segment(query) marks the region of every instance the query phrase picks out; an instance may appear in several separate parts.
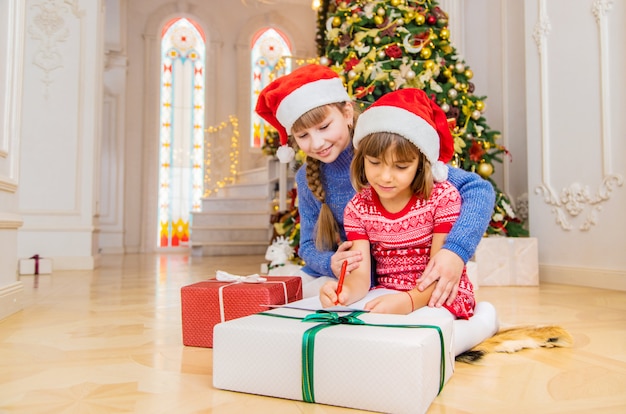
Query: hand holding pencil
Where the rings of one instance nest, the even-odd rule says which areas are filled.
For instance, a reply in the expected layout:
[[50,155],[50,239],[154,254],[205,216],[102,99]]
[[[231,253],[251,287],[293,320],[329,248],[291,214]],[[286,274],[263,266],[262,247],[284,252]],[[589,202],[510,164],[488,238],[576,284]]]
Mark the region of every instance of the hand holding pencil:
[[339,304],[339,294],[340,294],[342,290],[345,277],[348,263],[345,259],[342,264],[340,276],[338,283],[336,292],[337,298],[335,305]]

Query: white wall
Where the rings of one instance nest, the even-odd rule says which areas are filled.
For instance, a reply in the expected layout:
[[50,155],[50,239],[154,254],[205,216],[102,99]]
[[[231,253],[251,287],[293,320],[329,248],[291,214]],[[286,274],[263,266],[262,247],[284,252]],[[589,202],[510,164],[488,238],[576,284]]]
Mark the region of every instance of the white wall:
[[35,254],[54,259],[53,267],[69,269],[90,269],[97,265],[98,249],[94,235],[97,230],[99,169],[102,93],[102,31],[103,13],[98,2],[32,1],[26,2],[25,37],[22,76],[20,156],[18,207],[25,223],[18,233],[18,256],[29,257]]
[[0,102],[0,320],[22,308],[21,298],[23,290],[22,283],[17,278],[17,244],[18,230],[23,222],[18,210],[18,200],[16,192],[19,184],[19,151],[20,121],[21,76],[24,30],[24,4],[19,0],[0,1],[0,62],[7,62],[0,66]]
[[574,3],[540,0],[527,0],[525,4],[526,84],[528,147],[528,175],[530,200],[530,231],[539,241],[540,280],[546,281],[626,289],[626,222],[623,218],[626,204],[626,187],[623,182],[626,175],[626,120],[623,114],[626,107],[626,81],[623,76],[626,65],[626,1],[579,1]]
[[106,0],[104,39],[105,48],[103,81],[104,85],[104,96],[102,110],[102,141],[100,155],[101,172],[100,177],[100,199],[99,220],[100,228],[98,244],[101,252],[121,254],[125,253],[124,245],[125,225],[124,204],[125,170],[124,166],[126,157],[125,144],[126,95],[128,63],[126,47],[126,23],[124,9],[125,3],[121,0]]
[[[491,129],[499,131],[502,137],[496,142],[510,151],[510,157],[504,157],[504,163],[495,165],[494,179],[500,188],[521,209],[525,208],[528,186],[526,174],[526,148],[527,144],[525,90],[524,38],[523,25],[523,2],[497,0],[474,0],[463,2],[464,36],[460,53],[474,72],[475,95],[487,97],[485,116]],[[452,42],[455,39],[451,32]]]

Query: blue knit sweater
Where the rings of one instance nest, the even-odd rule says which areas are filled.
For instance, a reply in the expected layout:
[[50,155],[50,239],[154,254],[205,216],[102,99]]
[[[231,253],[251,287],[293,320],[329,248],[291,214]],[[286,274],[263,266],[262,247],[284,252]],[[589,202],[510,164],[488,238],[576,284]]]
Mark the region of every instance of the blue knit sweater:
[[[457,168],[449,167],[448,179],[459,191],[462,198],[461,214],[448,235],[443,248],[455,253],[466,262],[471,258],[490,221],[495,201],[495,193],[491,184],[476,174]],[[306,166],[302,166],[296,173],[296,180],[298,191],[298,204],[300,219],[300,246],[298,254],[305,262],[304,271],[314,277],[333,275],[330,264],[334,251],[318,251],[315,246],[315,225],[320,212],[321,204],[309,189],[306,178]],[[350,164],[353,157],[353,149],[350,144],[333,163],[321,163],[322,183],[326,192],[326,201],[339,225],[342,240],[346,240],[343,224],[344,208],[355,193],[350,181]]]

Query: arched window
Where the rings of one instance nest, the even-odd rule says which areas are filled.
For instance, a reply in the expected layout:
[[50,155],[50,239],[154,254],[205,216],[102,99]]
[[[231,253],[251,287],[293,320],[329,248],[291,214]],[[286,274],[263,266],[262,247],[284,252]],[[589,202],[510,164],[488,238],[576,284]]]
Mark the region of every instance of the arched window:
[[259,93],[268,84],[274,79],[291,71],[291,62],[288,58],[284,61],[284,65],[277,67],[281,57],[286,56],[291,56],[291,47],[287,38],[275,28],[265,28],[256,33],[252,41],[251,50],[251,67],[252,71],[251,90],[251,147],[256,148],[261,148],[265,140],[266,132],[266,124],[264,120],[257,115],[254,111]]
[[163,28],[161,35],[161,66],[159,171],[158,190],[159,227],[158,246],[165,247],[187,245],[189,241],[190,211],[200,211],[200,202],[203,192],[204,158],[204,117],[205,83],[204,79],[205,45],[204,34],[198,24],[185,18],[171,19]]

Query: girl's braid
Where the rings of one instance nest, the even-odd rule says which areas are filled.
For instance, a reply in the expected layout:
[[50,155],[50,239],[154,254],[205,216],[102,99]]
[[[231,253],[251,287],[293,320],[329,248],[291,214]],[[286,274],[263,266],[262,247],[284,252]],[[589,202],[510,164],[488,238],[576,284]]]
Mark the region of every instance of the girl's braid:
[[334,217],[330,208],[325,201],[325,189],[323,188],[321,176],[321,161],[308,157],[306,162],[307,182],[309,188],[313,194],[321,204],[320,213],[316,225],[316,235],[315,244],[317,249],[323,251],[335,250],[336,246],[339,242],[339,227],[337,222]]
[[308,186],[314,195],[321,203],[325,203],[325,191],[322,184],[321,180],[321,176],[320,161],[316,159],[311,157],[307,157],[306,164],[306,171]]

